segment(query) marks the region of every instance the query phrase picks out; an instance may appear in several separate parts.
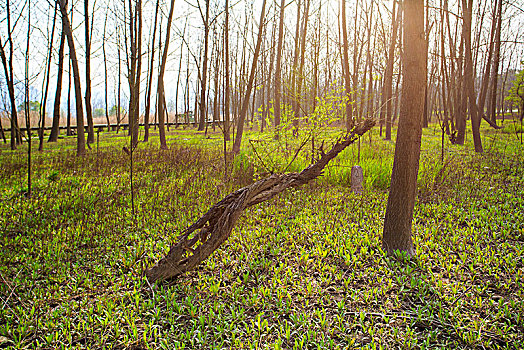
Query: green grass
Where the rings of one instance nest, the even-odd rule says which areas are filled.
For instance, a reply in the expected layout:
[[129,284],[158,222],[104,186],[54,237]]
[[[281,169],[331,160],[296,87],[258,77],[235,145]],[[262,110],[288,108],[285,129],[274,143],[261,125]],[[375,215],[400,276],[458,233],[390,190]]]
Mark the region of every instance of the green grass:
[[[157,137],[153,135],[149,144],[140,144],[135,156],[136,217],[131,214],[128,156],[120,149],[129,142],[124,133],[101,133],[99,153],[95,146],[84,159],[75,157],[75,137],[63,139],[34,156],[33,198],[27,199],[25,146],[14,152],[0,144],[0,347],[54,349],[114,348],[153,349],[231,349],[464,348],[518,348],[524,341],[524,148],[514,134],[483,129],[484,154],[474,154],[469,133],[466,146],[445,145],[445,162],[440,162],[440,131],[432,126],[424,131],[419,178],[419,194],[414,216],[413,233],[417,256],[413,260],[385,258],[380,242],[395,144],[380,139],[375,129],[371,145],[367,134],[361,139],[360,161],[366,176],[366,192],[361,196],[352,194],[348,183],[351,166],[357,163],[358,145],[349,146],[326,170],[322,178],[297,190],[291,189],[272,200],[248,209],[224,246],[195,271],[174,281],[150,287],[142,275],[143,269],[161,258],[180,232],[225,195],[265,174],[264,162],[287,168],[299,141],[274,143],[270,134],[247,133],[241,155],[229,166],[230,176],[225,181],[221,134],[211,132],[208,137],[193,130],[171,130],[168,136],[169,151],[159,151]],[[310,143],[287,170],[298,170],[312,162]],[[325,151],[339,132],[328,128],[319,137],[326,138]],[[247,140],[267,140],[252,147]]]

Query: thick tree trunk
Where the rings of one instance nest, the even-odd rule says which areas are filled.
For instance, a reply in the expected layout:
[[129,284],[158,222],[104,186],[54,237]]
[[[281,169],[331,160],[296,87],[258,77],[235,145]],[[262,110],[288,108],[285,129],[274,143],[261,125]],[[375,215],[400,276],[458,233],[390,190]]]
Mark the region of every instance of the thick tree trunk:
[[403,78],[401,106],[390,190],[385,217],[383,235],[383,249],[389,254],[399,251],[411,256],[415,254],[411,234],[411,225],[417,190],[417,178],[421,145],[422,119],[424,103],[424,91],[426,72],[425,66],[424,13],[424,0],[404,0],[403,5],[404,14],[403,25]]

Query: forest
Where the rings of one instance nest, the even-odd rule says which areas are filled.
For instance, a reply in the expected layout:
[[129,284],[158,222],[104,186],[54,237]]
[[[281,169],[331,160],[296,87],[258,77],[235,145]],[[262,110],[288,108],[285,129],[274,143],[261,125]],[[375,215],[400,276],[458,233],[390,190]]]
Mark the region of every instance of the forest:
[[524,3],[519,0],[114,0],[0,0],[0,349],[524,349],[524,26]]

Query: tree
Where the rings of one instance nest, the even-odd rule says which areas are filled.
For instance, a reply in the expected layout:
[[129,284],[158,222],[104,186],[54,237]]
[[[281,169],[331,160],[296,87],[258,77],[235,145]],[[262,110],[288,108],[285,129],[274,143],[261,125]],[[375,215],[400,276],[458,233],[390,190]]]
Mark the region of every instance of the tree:
[[205,15],[203,15],[201,10],[199,6],[199,8],[202,19],[204,23],[204,55],[202,58],[202,77],[201,81],[200,108],[200,118],[199,122],[198,131],[202,131],[204,130],[207,117],[206,90],[207,79],[208,51],[209,29],[209,6],[210,0],[205,0]]
[[224,133],[224,141],[229,141],[230,139],[230,79],[229,74],[230,70],[229,51],[229,1],[225,0],[224,39],[224,54],[225,58],[224,67],[224,86],[224,123],[223,127]]
[[49,89],[49,83],[51,76],[50,72],[51,68],[52,57],[54,37],[56,20],[57,12],[57,6],[55,2],[54,13],[51,35],[49,42],[49,47],[47,56],[47,65],[45,71],[43,86],[43,92],[41,107],[39,110],[40,126],[38,135],[39,137],[39,145],[38,150],[43,151],[45,124],[46,113],[47,97]]
[[146,85],[147,92],[146,93],[146,100],[144,122],[144,142],[148,142],[149,138],[149,120],[151,105],[151,96],[153,76],[153,70],[155,51],[155,42],[157,26],[159,7],[159,0],[156,0],[155,13],[153,28],[153,35],[151,40],[150,49],[151,55],[149,64],[148,69],[148,82]]
[[275,101],[273,106],[274,110],[274,119],[275,135],[275,139],[279,139],[279,130],[281,119],[281,68],[282,56],[283,36],[284,28],[283,26],[284,18],[285,0],[281,0],[278,39],[276,58],[275,74],[274,87]]
[[86,113],[87,120],[88,126],[88,132],[87,143],[89,144],[94,142],[94,126],[92,113],[91,98],[91,63],[90,65],[91,57],[91,34],[89,24],[89,0],[84,0],[84,18],[85,40],[85,46],[86,72],[85,70],[86,78],[86,89],[85,93]]
[[389,254],[399,251],[411,256],[415,254],[411,234],[411,225],[417,190],[417,178],[420,154],[424,100],[424,95],[426,80],[424,20],[424,0],[404,0],[403,5],[404,14],[403,21],[403,40],[404,54],[402,58],[403,70],[402,96],[391,183],[384,224],[382,248]]
[[55,96],[53,112],[53,116],[52,127],[48,142],[56,142],[58,139],[59,130],[60,114],[60,106],[61,96],[63,71],[64,57],[64,52],[65,40],[66,36],[64,28],[64,23],[62,20],[62,32],[60,36],[60,43],[58,57],[58,63],[57,82]]
[[[10,144],[11,150],[15,150],[17,145],[21,140],[21,136],[19,131],[17,110],[16,105],[16,99],[14,87],[14,76],[13,61],[14,49],[12,35],[15,25],[11,27],[11,21],[10,0],[6,0],[6,4],[7,42],[3,43],[0,36],[0,56],[4,69],[5,78],[8,89],[9,96],[11,107],[10,119],[11,123],[11,137]],[[9,51],[7,56],[4,49],[9,43]]]
[[167,58],[170,36],[171,25],[173,16],[174,6],[175,0],[171,0],[171,4],[168,19],[165,46],[162,54],[162,58],[160,66],[160,70],[157,85],[157,93],[158,97],[157,108],[157,113],[159,124],[159,133],[160,137],[161,149],[167,149],[167,145],[165,137],[164,105],[165,101],[164,96],[164,84],[163,80]]
[[353,123],[353,110],[351,86],[351,74],[349,68],[349,58],[348,51],[349,47],[348,42],[347,28],[346,21],[347,21],[346,14],[346,0],[341,0],[341,19],[342,29],[341,27],[343,42],[343,68],[345,95],[346,93],[347,98],[345,114],[346,120],[346,127],[348,131],[351,128]]
[[242,138],[245,119],[246,116],[254,81],[261,44],[262,39],[262,35],[264,28],[265,14],[265,10],[266,0],[263,0],[259,23],[259,29],[255,51],[253,55],[253,60],[251,70],[244,97],[238,121],[237,129],[237,133],[235,139],[232,152],[236,154],[240,152],[240,147]]
[[81,90],[80,75],[74,42],[74,39],[71,25],[69,19],[65,0],[56,0],[59,4],[63,22],[65,25],[63,28],[67,37],[68,44],[73,72],[75,94],[76,108],[77,134],[77,155],[80,156],[85,155],[85,144],[84,121],[83,111]]
[[[524,118],[524,68],[518,72],[515,79],[513,82],[513,86],[510,88],[508,97],[506,98],[513,106],[517,106],[519,110],[520,114],[520,121],[522,122]],[[524,61],[522,61],[523,66],[524,65]]]
[[142,23],[142,4],[141,0],[136,0],[134,3],[134,9],[130,0],[129,3],[129,17],[130,49],[128,69],[128,82],[130,91],[129,106],[129,123],[131,139],[131,152],[138,143],[140,95],[141,59],[142,55],[141,51]]
[[472,16],[473,0],[462,0],[463,12],[463,30],[464,44],[465,62],[464,75],[465,79],[463,87],[463,98],[469,100],[468,108],[471,118],[472,131],[475,150],[477,152],[483,152],[482,144],[480,136],[480,117],[477,104],[476,105],[474,82],[473,62],[472,53],[471,32]]
[[32,176],[31,150],[32,146],[31,141],[30,109],[29,82],[29,62],[30,46],[31,24],[31,4],[32,3],[28,2],[28,6],[27,27],[26,46],[26,50],[24,59],[25,63],[25,67],[24,96],[25,100],[24,107],[27,135],[27,141],[28,145],[27,152],[27,180],[28,184],[26,197],[30,198],[32,193]]

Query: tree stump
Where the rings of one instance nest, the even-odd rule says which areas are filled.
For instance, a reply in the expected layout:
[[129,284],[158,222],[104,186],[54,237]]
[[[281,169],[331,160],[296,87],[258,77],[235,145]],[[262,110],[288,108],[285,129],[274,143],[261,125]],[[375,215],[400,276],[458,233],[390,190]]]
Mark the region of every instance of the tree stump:
[[352,191],[356,194],[362,194],[364,189],[363,186],[363,181],[364,179],[362,166],[356,165],[352,167],[351,172],[351,187]]

